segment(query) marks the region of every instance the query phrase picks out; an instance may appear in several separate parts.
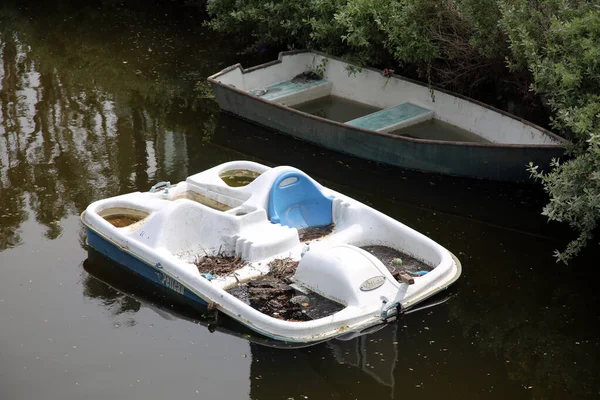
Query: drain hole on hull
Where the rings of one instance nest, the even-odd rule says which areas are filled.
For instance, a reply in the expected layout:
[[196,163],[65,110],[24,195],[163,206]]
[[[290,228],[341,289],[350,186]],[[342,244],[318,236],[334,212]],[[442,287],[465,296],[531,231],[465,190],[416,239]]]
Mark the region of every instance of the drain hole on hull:
[[110,208],[100,211],[99,215],[114,226],[118,228],[126,227],[134,224],[146,218],[149,214],[145,212],[137,210],[124,208]]

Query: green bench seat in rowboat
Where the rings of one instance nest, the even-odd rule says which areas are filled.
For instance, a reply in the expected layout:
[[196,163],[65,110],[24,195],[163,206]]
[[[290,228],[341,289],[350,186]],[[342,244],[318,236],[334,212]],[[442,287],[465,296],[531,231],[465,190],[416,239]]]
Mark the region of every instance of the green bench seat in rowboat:
[[293,79],[293,80],[281,82],[267,87],[250,90],[249,93],[258,97],[284,105],[291,106],[325,96],[331,93],[332,83],[324,79],[315,80],[309,79]]
[[399,105],[375,112],[359,118],[346,122],[346,124],[355,127],[382,132],[389,132],[433,118],[434,112],[425,108],[407,102]]

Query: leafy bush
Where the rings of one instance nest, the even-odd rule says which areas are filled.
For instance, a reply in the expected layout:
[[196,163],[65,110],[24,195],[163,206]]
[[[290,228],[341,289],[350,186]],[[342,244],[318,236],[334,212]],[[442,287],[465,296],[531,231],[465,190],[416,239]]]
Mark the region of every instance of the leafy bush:
[[309,25],[305,22],[313,8],[312,2],[285,0],[266,1],[262,0],[212,0],[207,2],[207,10],[213,18],[207,23],[212,29],[231,35],[238,39],[249,42],[252,46],[260,46],[265,44],[279,46],[293,46],[297,44],[304,45],[310,41],[310,32]]
[[542,212],[551,220],[566,222],[579,232],[579,236],[567,245],[563,252],[556,251],[556,259],[566,263],[583,248],[592,237],[600,218],[600,6],[591,2],[559,0],[542,1],[512,0],[501,2],[503,13],[501,23],[508,33],[514,56],[515,65],[526,64],[534,75],[533,90],[545,94],[554,113],[553,126],[571,137],[573,144],[568,150],[569,160],[563,163],[556,161],[553,170],[547,174],[540,174],[534,165],[529,166],[533,177],[541,180],[551,200]]
[[418,76],[427,79],[441,86],[450,86],[459,90],[465,86],[473,87],[490,77],[490,64],[503,68],[505,44],[497,39],[502,35],[497,27],[499,11],[495,0],[311,0],[299,2],[292,0],[274,0],[270,1],[252,0],[211,0],[206,7],[212,18],[207,24],[215,30],[240,37],[247,41],[251,50],[269,46],[295,48],[316,48],[331,54],[338,55],[361,65],[389,66],[394,63],[417,70]]

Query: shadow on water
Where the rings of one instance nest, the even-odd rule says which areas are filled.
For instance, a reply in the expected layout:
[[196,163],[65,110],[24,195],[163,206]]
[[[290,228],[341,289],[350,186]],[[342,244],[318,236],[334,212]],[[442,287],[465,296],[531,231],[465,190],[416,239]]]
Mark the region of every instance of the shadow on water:
[[[153,288],[140,288],[137,279],[129,279],[102,262],[76,260],[65,266],[85,248],[85,231],[76,219],[91,201],[149,187],[161,180],[179,181],[191,174],[232,159],[253,159],[269,165],[285,164],[297,166],[328,186],[356,198],[426,234],[454,252],[463,262],[463,276],[455,285],[458,293],[444,304],[405,316],[397,323],[367,336],[343,342],[338,340],[299,349],[282,350],[264,345],[237,324],[216,326],[251,346],[250,398],[402,398],[406,397],[580,399],[599,397],[600,322],[597,262],[600,250],[594,243],[568,267],[556,264],[551,254],[572,235],[566,227],[547,223],[539,213],[546,200],[539,187],[450,178],[397,169],[334,153],[271,132],[219,112],[205,79],[208,75],[240,60],[245,67],[273,59],[273,54],[241,55],[230,39],[216,36],[200,26],[204,13],[182,5],[184,1],[126,2],[96,0],[91,2],[60,1],[46,8],[34,2],[0,3],[0,266],[4,274],[0,284],[0,352],[4,361],[0,363],[0,398],[7,389],[33,399],[37,387],[49,398],[81,398],[66,389],[76,371],[90,370],[115,342],[128,339],[140,347],[139,357],[153,354],[155,346],[180,352],[181,360],[199,349],[174,350],[168,338],[189,333],[169,324],[144,343],[135,336],[141,316],[157,323],[168,317],[191,326],[209,324],[192,309],[176,305]],[[48,338],[90,335],[87,357],[78,360],[83,368],[73,368],[61,349],[47,347]],[[106,389],[122,383],[121,377],[95,369],[94,375],[78,387],[99,396],[98,378]],[[125,316],[132,330],[89,332],[87,327],[112,321],[115,316]],[[27,384],[34,368],[32,350],[41,358],[55,356],[39,373],[40,386]],[[150,375],[158,362],[140,366],[113,358],[106,364]],[[47,334],[48,325],[72,315],[89,314],[100,308],[95,320],[71,320]],[[205,380],[218,383],[232,363],[219,370],[203,370]],[[176,384],[157,380],[152,389],[178,390]],[[227,346],[218,349],[219,359],[234,357]],[[206,339],[208,347],[221,342],[217,331]],[[190,371],[167,371],[171,378]],[[142,313],[151,306],[157,316]],[[31,288],[44,276],[43,287]],[[25,335],[9,335],[15,327]]]
[[205,327],[211,332],[218,332],[250,341],[252,359],[250,380],[252,398],[264,398],[263,393],[281,389],[281,396],[296,392],[302,396],[317,397],[324,392],[322,387],[306,388],[305,382],[295,382],[299,374],[316,373],[323,379],[330,375],[336,377],[334,382],[341,394],[356,395],[354,389],[343,389],[348,379],[356,378],[370,383],[370,394],[376,393],[382,398],[394,398],[396,390],[397,368],[400,360],[399,355],[409,343],[401,336],[408,323],[412,323],[419,313],[431,313],[435,308],[445,303],[459,291],[453,289],[428,301],[409,311],[397,321],[374,327],[362,335],[355,334],[317,344],[286,343],[270,339],[257,334],[222,314],[217,318],[204,307],[191,303],[162,287],[140,278],[133,273],[91,248],[82,266],[89,275],[84,279],[84,295],[117,314],[129,314],[128,326],[135,326],[135,314],[143,308],[148,308],[166,320],[180,319]]
[[134,315],[143,307],[150,308],[161,317],[170,320],[177,318],[206,327],[211,332],[219,332],[241,338],[265,346],[276,348],[295,348],[306,347],[306,344],[287,343],[274,340],[259,335],[223,314],[209,311],[206,307],[187,301],[161,286],[146,280],[94,250],[90,248],[88,252],[88,257],[83,264],[84,270],[89,274],[84,280],[84,295],[91,299],[97,300],[105,307],[112,310],[115,314],[128,313]]
[[[598,315],[586,307],[581,309],[582,301],[588,300],[593,304],[600,300],[592,282],[597,279],[597,272],[590,271],[573,274],[570,270],[551,268],[551,257],[539,257],[540,252],[548,249],[548,244],[540,238],[523,244],[523,236],[507,241],[505,236],[500,246],[519,250],[517,254],[507,251],[496,253],[497,261],[490,266],[486,247],[469,253],[480,253],[480,257],[466,256],[465,274],[446,296],[436,296],[432,300],[441,304],[405,315],[398,321],[370,334],[345,341],[335,340],[299,349],[257,335],[225,317],[216,326],[217,331],[245,339],[251,343],[252,360],[250,381],[252,398],[272,398],[300,396],[317,397],[323,393],[332,393],[340,397],[368,398],[374,395],[384,398],[398,398],[408,395],[436,398],[441,390],[456,391],[456,398],[462,398],[464,393],[480,392],[486,398],[529,398],[532,392],[539,398],[575,398],[586,398],[594,393],[597,374],[596,361],[587,357],[597,344],[596,338]],[[92,251],[84,267],[93,277],[86,278],[86,294],[101,299],[106,308],[115,309],[114,304],[128,304],[140,302],[166,318],[182,318],[208,327],[209,322],[199,316],[205,311],[174,303],[176,298],[134,277],[127,277],[127,271]],[[94,285],[94,276],[111,286],[99,291],[90,290]],[[527,268],[496,268],[492,265],[512,265],[518,258]],[[449,242],[467,240],[480,233],[476,230]],[[492,241],[498,239],[497,232],[489,231]],[[140,309],[138,305],[127,310],[133,313]],[[554,284],[539,286],[548,279]],[[586,317],[596,314],[595,320]]]

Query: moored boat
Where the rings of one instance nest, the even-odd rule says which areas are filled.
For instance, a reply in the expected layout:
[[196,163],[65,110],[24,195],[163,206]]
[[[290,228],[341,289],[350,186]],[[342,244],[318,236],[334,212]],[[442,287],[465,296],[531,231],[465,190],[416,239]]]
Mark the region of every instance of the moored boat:
[[144,277],[194,302],[207,304],[259,333],[278,340],[307,343],[361,332],[389,321],[452,284],[460,276],[460,262],[449,251],[432,240],[397,221],[357,201],[323,186],[296,168],[284,166],[272,168],[254,162],[236,161],[223,164],[194,175],[175,185],[163,183],[144,193],[137,192],[97,201],[89,205],[81,217],[88,230],[88,243],[94,249]]
[[221,109],[250,121],[326,148],[375,161],[410,169],[459,176],[511,181],[525,181],[530,178],[526,166],[531,161],[542,170],[547,169],[552,158],[563,156],[566,140],[534,124],[469,98],[440,89],[432,89],[425,85],[390,73],[370,68],[359,68],[334,57],[317,52],[292,51],[281,53],[278,60],[246,69],[239,64],[227,68],[208,78]]

